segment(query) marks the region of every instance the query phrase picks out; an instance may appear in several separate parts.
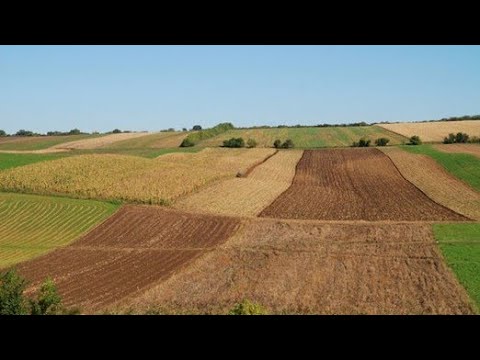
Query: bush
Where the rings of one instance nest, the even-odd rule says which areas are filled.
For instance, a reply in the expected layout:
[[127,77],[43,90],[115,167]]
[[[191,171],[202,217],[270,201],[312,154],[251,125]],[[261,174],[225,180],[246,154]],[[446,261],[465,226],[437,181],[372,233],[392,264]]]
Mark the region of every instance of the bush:
[[377,146],[387,146],[387,144],[388,144],[390,140],[387,138],[379,138],[375,140],[376,147]]
[[22,130],[17,131],[16,136],[32,136],[35,134],[31,131],[29,131],[21,129]]
[[199,141],[214,137],[229,130],[234,129],[234,126],[230,123],[222,123],[210,129],[209,129],[198,131],[194,133],[189,134],[186,138],[189,142],[187,143],[193,143],[193,145],[189,145],[189,146],[193,146],[197,144]]
[[0,137],[7,136],[7,134],[4,130],[0,130]]
[[266,315],[268,314],[265,308],[258,304],[250,302],[249,300],[243,300],[242,302],[237,304],[229,311],[229,315]]
[[371,143],[371,141],[370,139],[362,138],[357,142],[353,142],[352,147],[369,147]]
[[251,138],[247,140],[247,147],[250,148],[255,148],[257,146],[257,142],[253,139],[251,139]]
[[292,140],[291,139],[287,139],[282,145],[281,147],[285,149],[293,148],[294,146],[294,144]]
[[243,138],[232,138],[224,141],[223,144],[224,147],[233,148],[240,148],[245,147],[245,142]]
[[77,135],[81,134],[81,131],[78,129],[77,128],[70,130],[68,133],[68,135]]
[[468,141],[470,143],[480,143],[480,138],[476,136],[471,137]]
[[280,148],[282,144],[281,140],[277,139],[276,141],[275,139],[273,146],[276,148]]
[[447,136],[449,137],[445,137],[443,143],[446,144],[451,144],[455,142],[456,140],[455,134],[451,133]]
[[458,132],[455,139],[456,141],[456,143],[467,143],[469,138],[469,136],[468,134],[459,132],[459,134]]
[[187,128],[182,128],[183,133],[184,132],[187,132],[188,131]]
[[193,147],[195,145],[188,137],[184,139],[180,145],[180,147]]
[[407,145],[421,145],[422,143],[422,142],[419,136],[415,135],[411,137],[410,136],[409,143],[408,141]]
[[192,130],[194,131],[198,131],[202,130],[202,127],[200,125],[197,125],[193,126]]
[[38,300],[30,300],[31,314],[34,315],[49,315],[57,313],[60,309],[61,303],[61,298],[58,293],[55,284],[52,279],[47,279],[41,286],[37,299]]
[[122,133],[123,132],[119,129],[115,129],[111,132],[114,134],[118,133]]
[[10,270],[0,276],[0,315],[22,315],[28,313],[25,299],[23,295],[26,285],[25,280],[18,275],[14,270]]

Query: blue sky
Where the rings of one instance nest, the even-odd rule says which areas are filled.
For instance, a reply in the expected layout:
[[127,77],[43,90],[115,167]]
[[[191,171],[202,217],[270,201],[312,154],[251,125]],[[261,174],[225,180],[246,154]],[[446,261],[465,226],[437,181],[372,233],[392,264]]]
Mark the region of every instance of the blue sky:
[[107,131],[115,128],[137,130],[157,130],[172,127],[210,126],[230,120],[235,126],[390,121],[411,121],[480,113],[480,46],[0,46],[0,128],[12,133],[21,128],[41,132],[79,128],[85,131]]

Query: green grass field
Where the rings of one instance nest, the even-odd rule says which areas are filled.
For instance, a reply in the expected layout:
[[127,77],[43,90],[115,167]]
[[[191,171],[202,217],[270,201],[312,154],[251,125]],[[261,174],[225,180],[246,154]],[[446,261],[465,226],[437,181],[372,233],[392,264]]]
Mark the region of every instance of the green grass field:
[[46,136],[24,137],[6,137],[0,138],[0,150],[10,150],[27,151],[47,149],[48,148],[63,143],[102,136],[103,135],[79,135],[57,136]]
[[119,206],[109,203],[85,200],[75,200],[57,197],[47,197],[43,196],[0,193],[0,268],[4,268],[43,254],[62,246],[66,245],[114,213]]
[[242,137],[245,141],[250,138],[256,139],[259,147],[272,147],[275,140],[279,139],[284,142],[288,138],[293,140],[296,148],[344,147],[351,146],[353,142],[358,140],[363,137],[371,139],[373,144],[375,139],[382,137],[386,137],[390,139],[390,145],[401,144],[407,141],[407,139],[399,135],[390,132],[380,127],[374,126],[368,126],[364,127],[327,127],[323,128],[319,127],[303,128],[275,128],[259,129],[231,130],[224,133],[213,138],[202,141],[199,145],[203,147],[212,146],[221,146],[225,140],[235,137]]
[[7,169],[26,165],[38,162],[57,159],[64,157],[69,155],[69,153],[63,153],[41,154],[20,154],[0,153],[0,171]]
[[437,224],[433,227],[435,236],[446,260],[448,264],[452,269],[461,283],[465,288],[476,305],[478,313],[480,310],[480,223],[474,224]]
[[418,146],[406,146],[402,148],[405,150],[417,154],[428,155],[436,161],[452,174],[465,182],[475,189],[480,191],[480,160],[479,158],[469,154],[453,153],[447,153],[436,150],[430,145],[422,145]]

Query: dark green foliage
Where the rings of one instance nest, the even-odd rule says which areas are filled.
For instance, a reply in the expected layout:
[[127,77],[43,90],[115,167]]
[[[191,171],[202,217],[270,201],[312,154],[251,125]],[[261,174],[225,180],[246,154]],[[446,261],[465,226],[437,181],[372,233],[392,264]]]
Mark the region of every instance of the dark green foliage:
[[61,305],[61,298],[58,293],[55,284],[52,279],[48,279],[41,285],[38,296],[36,300],[30,300],[31,314],[34,315],[46,315],[55,314],[59,309]]
[[370,139],[362,138],[357,142],[354,142],[352,145],[352,147],[369,147],[371,143],[371,141]]
[[280,148],[282,144],[281,140],[277,139],[276,141],[275,139],[273,146],[276,148]]
[[285,149],[293,148],[294,146],[294,144],[292,140],[290,139],[288,139],[280,146]]
[[119,129],[115,129],[111,132],[114,134],[118,133],[122,133],[123,132]]
[[451,133],[447,136],[449,137],[445,137],[443,143],[447,144],[460,143],[465,143],[469,142],[469,136],[468,134],[459,132],[459,133],[455,134]]
[[35,134],[31,131],[29,131],[21,129],[22,130],[17,131],[16,136],[34,136]]
[[415,135],[411,137],[410,136],[409,143],[408,141],[407,145],[421,145],[422,143],[422,142],[419,136]]
[[199,143],[200,141],[211,138],[227,131],[234,129],[234,126],[230,123],[222,123],[210,129],[202,130],[189,134],[183,141],[180,147],[184,147],[193,146]]
[[225,140],[223,143],[223,147],[236,148],[240,148],[245,147],[245,142],[243,138],[232,138],[228,140]]
[[184,132],[187,132],[188,131],[187,128],[182,128],[183,133]]
[[251,139],[251,138],[247,140],[247,147],[250,148],[255,148],[257,146],[257,142],[253,139]]
[[452,133],[451,133],[447,136],[449,137],[445,137],[443,143],[446,144],[451,144],[455,142],[456,138],[454,134]]
[[474,136],[470,138],[468,142],[471,143],[480,143],[480,138],[476,136]]
[[268,314],[265,308],[258,304],[250,302],[249,300],[243,300],[242,302],[237,304],[229,311],[229,315],[266,315]]
[[200,125],[197,125],[193,126],[192,130],[194,131],[198,131],[202,130],[202,127]]
[[27,314],[27,308],[25,299],[23,295],[26,285],[25,280],[18,275],[14,270],[10,270],[5,273],[0,275],[0,315],[20,315]]
[[80,135],[81,133],[82,132],[78,129],[77,128],[70,130],[68,133],[68,135]]
[[379,138],[375,140],[376,147],[377,146],[387,146],[390,140],[387,138]]
[[0,137],[7,136],[7,133],[3,130],[0,129]]

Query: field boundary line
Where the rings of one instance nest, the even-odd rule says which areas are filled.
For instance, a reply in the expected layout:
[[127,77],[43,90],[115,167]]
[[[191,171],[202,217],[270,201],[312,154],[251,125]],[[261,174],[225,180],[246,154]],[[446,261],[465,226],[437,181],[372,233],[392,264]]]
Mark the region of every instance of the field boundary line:
[[246,178],[259,166],[263,164],[268,161],[268,160],[280,152],[277,149],[273,154],[269,155],[264,159],[248,168],[243,174],[239,173],[238,172],[237,177],[242,178]]
[[[461,216],[470,221],[475,222],[476,220],[470,218],[446,206],[441,204],[426,194],[423,190],[418,187],[404,176],[395,163],[386,153],[376,148],[374,149],[378,151],[388,158],[402,178],[413,186],[417,189],[429,199],[436,204],[441,207]],[[402,151],[406,151],[404,150],[402,149]]]

